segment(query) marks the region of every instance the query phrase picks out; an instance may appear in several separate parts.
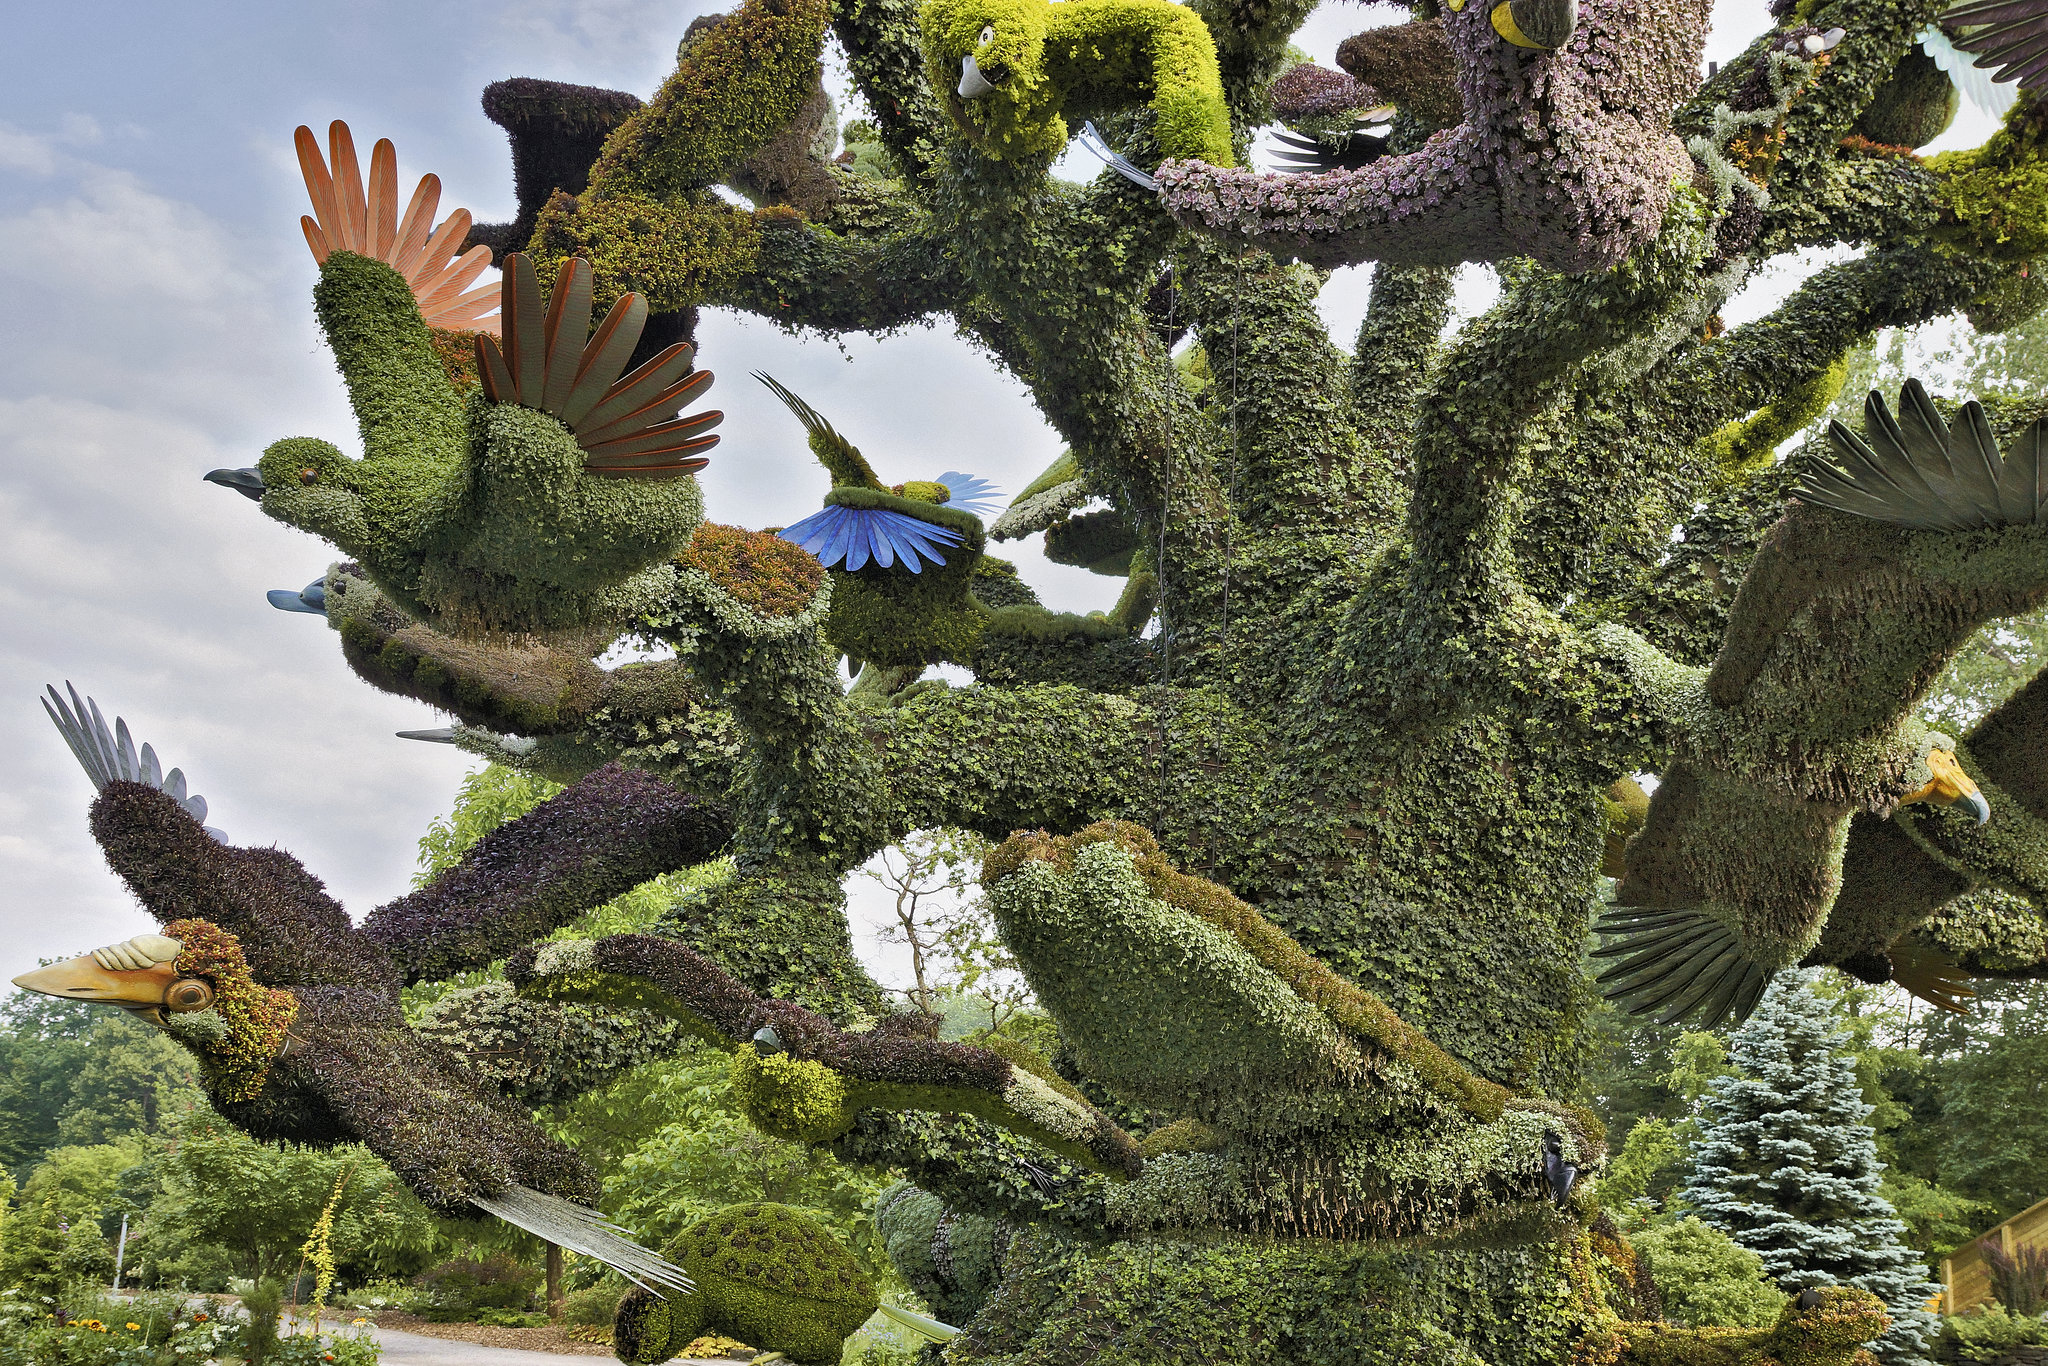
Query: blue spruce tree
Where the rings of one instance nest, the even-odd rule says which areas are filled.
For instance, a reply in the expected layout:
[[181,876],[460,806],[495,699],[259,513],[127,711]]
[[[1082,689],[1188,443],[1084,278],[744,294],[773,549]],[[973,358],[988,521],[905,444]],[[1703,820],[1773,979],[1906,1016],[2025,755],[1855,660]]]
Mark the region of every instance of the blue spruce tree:
[[1682,1195],[1702,1219],[1761,1256],[1766,1273],[1788,1294],[1813,1286],[1844,1284],[1871,1291],[1887,1305],[1894,1324],[1873,1348],[1889,1366],[1925,1366],[1924,1350],[1937,1330],[1937,1320],[1921,1306],[1941,1288],[1929,1282],[1918,1255],[1900,1241],[1906,1227],[1878,1192],[1881,1169],[1852,1059],[1842,1052],[1842,1033],[1827,1003],[1809,988],[1810,975],[1788,971],[1776,980],[1754,1014],[1731,1036],[1730,1061],[1736,1071],[1711,1083],[1698,1138],[1691,1147],[1692,1175]]

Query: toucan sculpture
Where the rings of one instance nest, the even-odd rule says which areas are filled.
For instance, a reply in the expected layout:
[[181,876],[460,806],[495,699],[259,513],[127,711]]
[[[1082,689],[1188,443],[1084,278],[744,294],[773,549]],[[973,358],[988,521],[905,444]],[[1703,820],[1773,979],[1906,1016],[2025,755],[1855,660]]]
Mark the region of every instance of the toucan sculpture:
[[[496,831],[500,859],[516,851],[528,875],[521,915],[490,899],[431,886],[378,909],[358,927],[292,855],[278,848],[237,847],[203,823],[207,809],[175,769],[165,774],[150,745],[137,749],[123,720],[109,727],[95,702],[51,689],[45,707],[97,788],[90,825],[111,866],[160,924],[160,929],[15,978],[24,989],[126,1009],[164,1031],[198,1059],[203,1086],[222,1115],[254,1137],[320,1146],[360,1141],[386,1160],[431,1209],[448,1216],[484,1210],[544,1239],[598,1259],[655,1292],[687,1290],[682,1272],[624,1236],[595,1210],[598,1180],[576,1153],[541,1131],[521,1108],[484,1089],[452,1048],[409,1028],[399,1006],[401,984],[490,962],[583,908],[652,874],[714,853],[728,835],[721,813],[643,773],[603,768],[525,821]],[[598,830],[615,839],[620,810],[632,810],[630,854],[594,869],[586,850]],[[552,914],[529,894],[551,883],[564,887]]]

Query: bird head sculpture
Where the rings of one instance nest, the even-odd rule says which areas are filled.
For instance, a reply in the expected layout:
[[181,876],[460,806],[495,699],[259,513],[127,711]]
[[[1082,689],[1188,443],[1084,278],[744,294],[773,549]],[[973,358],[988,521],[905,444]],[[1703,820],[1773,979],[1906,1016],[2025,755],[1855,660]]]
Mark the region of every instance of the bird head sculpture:
[[1214,43],[1194,10],[1161,0],[932,0],[921,13],[927,76],[962,133],[993,160],[1047,163],[1065,148],[1071,125],[1121,108],[1150,105],[1155,139],[1166,156],[1198,157],[1221,167],[1233,164],[1228,115]]
[[[592,331],[592,273],[587,261],[567,260],[545,292],[528,257],[512,254],[497,285],[461,292],[490,259],[482,246],[449,263],[469,226],[465,210],[432,227],[439,183],[426,176],[402,219],[397,212],[395,155],[388,140],[377,144],[366,191],[344,123],[331,130],[331,171],[309,129],[298,130],[300,159],[318,217],[302,220],[321,272],[314,303],[360,423],[364,456],[354,460],[325,440],[300,437],[275,442],[252,468],[213,471],[205,477],[260,501],[265,514],[335,544],[407,610],[447,633],[549,635],[597,620],[621,621],[665,583],[666,562],[701,522],[702,502],[694,480],[722,414],[679,415],[712,381],[681,343],[626,371],[648,317],[644,300],[628,293]],[[473,352],[477,384],[465,397],[451,381],[448,357],[464,363]]]
[[757,375],[805,425],[811,449],[833,479],[822,511],[778,533],[817,557],[833,576],[833,595],[826,633],[834,646],[856,660],[892,667],[967,659],[987,624],[988,612],[969,592],[987,540],[981,517],[994,486],[976,477],[948,471],[936,479],[884,485],[862,453],[809,405],[771,377]]
[[1929,749],[1924,761],[1929,776],[1926,782],[1901,799],[1900,805],[1924,802],[1941,805],[1962,805],[1976,816],[1979,826],[1988,823],[1991,818],[1990,806],[1976,783],[1963,769],[1952,748],[1937,745]]
[[237,937],[204,920],[190,919],[168,923],[163,934],[144,934],[14,978],[14,985],[51,996],[117,1006],[158,1027],[189,1050],[200,1063],[208,1092],[223,1101],[247,1101],[262,1092],[271,1062],[285,1052],[299,1002],[291,992],[262,986],[254,980]]

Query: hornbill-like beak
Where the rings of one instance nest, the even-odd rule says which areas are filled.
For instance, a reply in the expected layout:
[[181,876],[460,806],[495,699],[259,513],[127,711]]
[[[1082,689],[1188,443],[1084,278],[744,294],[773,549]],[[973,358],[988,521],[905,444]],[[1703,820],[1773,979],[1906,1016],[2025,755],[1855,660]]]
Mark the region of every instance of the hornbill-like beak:
[[196,979],[181,979],[174,964],[183,947],[178,940],[159,935],[142,935],[84,956],[42,967],[12,979],[15,986],[59,998],[109,1004],[129,1010],[162,1027],[164,1009],[200,1009],[211,1002],[212,989]]
[[973,57],[971,53],[963,59],[961,76],[956,92],[964,99],[978,99],[996,92],[996,87],[980,71]]
[[254,467],[237,468],[223,468],[210,471],[203,476],[203,480],[234,489],[250,499],[260,501],[266,490],[266,485],[258,468]]
[[1515,46],[1543,51],[1553,51],[1564,46],[1575,32],[1578,0],[1506,0],[1493,8],[1490,15],[1492,25],[1500,36]]
[[1979,826],[1988,823],[1991,812],[1987,801],[1976,784],[1962,768],[1951,750],[1933,749],[1928,752],[1927,761],[1932,776],[1927,783],[1902,799],[1900,805],[1926,801],[1947,805],[1961,802],[1976,815]]

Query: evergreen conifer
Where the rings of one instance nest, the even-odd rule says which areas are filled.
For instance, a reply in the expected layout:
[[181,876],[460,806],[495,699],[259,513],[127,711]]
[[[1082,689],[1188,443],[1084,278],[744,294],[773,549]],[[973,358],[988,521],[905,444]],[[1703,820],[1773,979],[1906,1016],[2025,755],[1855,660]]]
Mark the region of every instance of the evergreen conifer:
[[1734,1072],[1712,1082],[1699,1137],[1691,1147],[1692,1176],[1682,1195],[1702,1220],[1761,1256],[1766,1274],[1788,1294],[1814,1285],[1845,1284],[1871,1291],[1886,1304],[1894,1324],[1873,1349],[1891,1366],[1920,1366],[1938,1323],[1922,1304],[1941,1288],[1929,1282],[1918,1255],[1900,1241],[1906,1227],[1877,1192],[1882,1171],[1853,1062],[1829,1005],[1810,989],[1810,974],[1785,973],[1772,986],[1758,1009],[1730,1040]]

